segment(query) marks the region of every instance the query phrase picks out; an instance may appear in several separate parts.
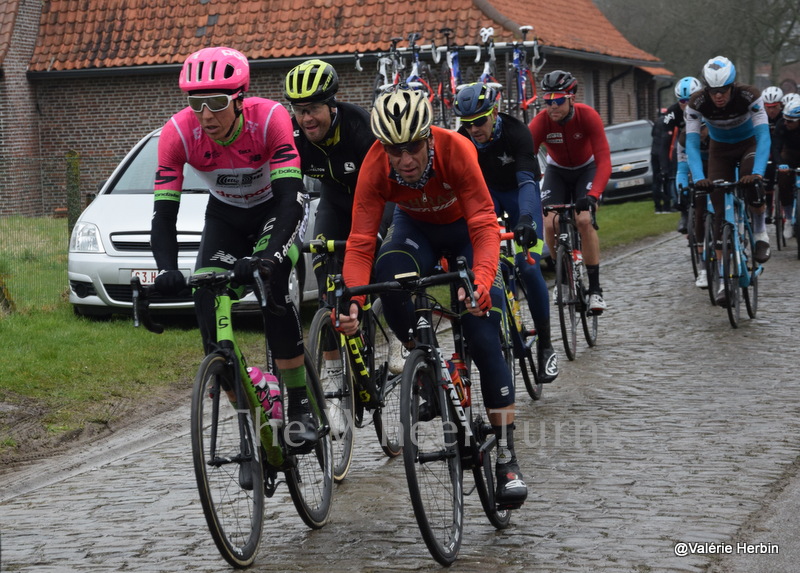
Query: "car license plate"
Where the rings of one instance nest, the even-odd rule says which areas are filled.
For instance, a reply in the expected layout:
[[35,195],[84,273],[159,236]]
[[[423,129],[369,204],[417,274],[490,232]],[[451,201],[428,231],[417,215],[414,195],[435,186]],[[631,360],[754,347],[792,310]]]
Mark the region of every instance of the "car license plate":
[[135,269],[131,271],[131,278],[138,277],[142,285],[153,285],[158,274],[158,270],[141,270]]
[[620,188],[631,187],[640,185],[644,185],[645,181],[644,178],[638,178],[625,181],[621,181],[616,184],[616,188]]

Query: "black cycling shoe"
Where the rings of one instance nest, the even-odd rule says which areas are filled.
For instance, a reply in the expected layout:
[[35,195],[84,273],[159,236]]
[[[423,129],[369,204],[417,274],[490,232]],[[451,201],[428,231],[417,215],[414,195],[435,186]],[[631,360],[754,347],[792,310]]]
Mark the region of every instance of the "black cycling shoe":
[[253,470],[251,464],[253,463],[250,461],[245,461],[244,463],[240,463],[239,470],[239,484],[242,489],[247,490],[253,490]]
[[549,383],[554,381],[557,377],[559,373],[557,356],[552,346],[549,346],[544,348],[540,348],[538,354],[539,365],[538,368],[538,378],[540,383]]
[[498,508],[502,510],[507,509],[516,509],[520,507],[527,498],[528,491],[517,462],[514,461],[506,464],[497,464],[495,469],[497,486],[495,496],[495,502]]
[[427,385],[423,385],[419,391],[420,402],[418,412],[418,421],[426,422],[432,420],[440,414],[439,410],[433,390]]
[[306,453],[312,450],[316,444],[319,438],[318,424],[316,418],[308,408],[307,398],[302,405],[295,410],[290,406],[287,418],[287,423],[284,436],[288,445],[293,453]]

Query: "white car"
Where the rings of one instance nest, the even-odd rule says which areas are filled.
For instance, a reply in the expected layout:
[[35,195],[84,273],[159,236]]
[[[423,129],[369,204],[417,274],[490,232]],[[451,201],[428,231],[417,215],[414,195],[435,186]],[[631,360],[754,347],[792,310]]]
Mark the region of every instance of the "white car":
[[[97,196],[81,214],[73,229],[70,240],[68,259],[69,298],[76,314],[98,317],[107,317],[114,313],[131,313],[131,276],[138,275],[143,284],[153,284],[157,271],[150,247],[150,231],[153,208],[153,193],[160,129],[152,132],[137,143],[102,186]],[[191,167],[186,166],[184,186],[177,224],[179,248],[179,268],[187,277],[193,272],[203,226],[205,209],[209,195],[208,190]],[[295,303],[317,299],[317,288],[310,257],[307,253],[293,272],[290,287]],[[190,297],[172,297],[152,304],[153,310],[173,311],[192,310],[193,303]],[[254,309],[257,304],[252,294],[237,304],[240,310]],[[316,204],[315,198],[310,205],[310,218],[305,239],[311,238]]]

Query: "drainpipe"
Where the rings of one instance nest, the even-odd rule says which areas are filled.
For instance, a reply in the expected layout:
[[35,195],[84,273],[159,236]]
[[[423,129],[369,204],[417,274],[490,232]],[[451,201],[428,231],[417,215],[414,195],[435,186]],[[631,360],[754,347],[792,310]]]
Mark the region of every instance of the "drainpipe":
[[610,79],[607,84],[608,117],[608,125],[613,125],[613,109],[614,105],[613,90],[613,84],[620,80],[627,75],[633,72],[635,66],[629,66],[626,70]]

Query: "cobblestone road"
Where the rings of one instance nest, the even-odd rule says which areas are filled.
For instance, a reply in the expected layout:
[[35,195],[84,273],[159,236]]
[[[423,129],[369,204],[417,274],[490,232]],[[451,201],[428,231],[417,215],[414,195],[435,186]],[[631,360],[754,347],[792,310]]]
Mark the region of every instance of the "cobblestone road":
[[[602,319],[597,348],[581,347],[574,363],[562,358],[560,377],[535,404],[523,393],[519,400],[517,447],[532,495],[507,531],[497,532],[487,523],[475,495],[468,498],[464,546],[453,572],[705,571],[719,559],[712,554],[676,555],[675,544],[721,544],[735,541],[738,531],[793,474],[800,449],[800,387],[797,374],[798,296],[800,269],[793,240],[789,251],[775,252],[760,283],[759,316],[733,331],[723,310],[710,306],[706,292],[694,288],[684,238],[673,236],[605,264],[602,278],[610,309]],[[127,571],[202,572],[227,571],[208,534],[196,492],[189,451],[187,407],[158,419],[141,430],[92,447],[81,460],[58,459],[0,478],[0,548],[3,571]],[[336,488],[331,521],[323,530],[310,532],[295,514],[287,493],[270,500],[263,543],[253,571],[356,572],[438,570],[422,542],[410,510],[401,460],[386,461],[369,427],[357,435],[358,452],[347,481]]]

